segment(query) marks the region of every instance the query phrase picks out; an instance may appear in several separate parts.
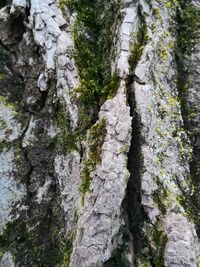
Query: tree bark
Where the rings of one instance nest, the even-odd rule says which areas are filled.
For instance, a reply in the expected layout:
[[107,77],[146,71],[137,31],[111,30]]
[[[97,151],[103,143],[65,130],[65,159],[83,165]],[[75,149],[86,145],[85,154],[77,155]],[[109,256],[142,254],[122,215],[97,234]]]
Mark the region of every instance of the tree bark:
[[6,0],[0,2],[0,267],[113,267],[163,267],[200,266],[200,199],[199,195],[200,155],[200,96],[199,92],[200,76],[200,5],[198,0],[103,0],[42,0]]

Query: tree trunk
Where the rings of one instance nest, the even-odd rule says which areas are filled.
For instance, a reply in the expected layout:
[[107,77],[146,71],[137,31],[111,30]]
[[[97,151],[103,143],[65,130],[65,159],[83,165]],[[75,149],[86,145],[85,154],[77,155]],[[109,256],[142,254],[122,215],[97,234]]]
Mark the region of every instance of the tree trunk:
[[0,7],[0,267],[187,267],[200,266],[200,125],[200,4],[197,0],[36,0],[1,0]]

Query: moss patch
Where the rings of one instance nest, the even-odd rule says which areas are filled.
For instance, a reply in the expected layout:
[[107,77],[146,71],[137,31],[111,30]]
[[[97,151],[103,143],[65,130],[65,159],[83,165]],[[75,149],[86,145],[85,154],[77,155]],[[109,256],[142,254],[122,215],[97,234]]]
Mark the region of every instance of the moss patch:
[[153,240],[155,244],[155,255],[154,262],[156,267],[163,267],[164,265],[164,255],[165,249],[168,239],[166,234],[163,230],[158,228],[156,229],[157,226],[155,226],[155,228],[153,232]]
[[62,264],[61,267],[68,267],[70,263],[72,251],[73,251],[73,240],[74,238],[72,232],[70,235],[69,233],[69,237],[68,239],[65,243],[64,255],[64,259]]
[[[24,218],[20,218],[12,222],[7,223],[7,227],[4,232],[2,236],[0,236],[0,252],[3,253],[9,250],[14,256],[16,264],[22,267],[36,267],[40,266],[49,267],[55,267],[63,261],[63,256],[66,251],[66,246],[69,245],[67,241],[62,240],[61,231],[64,231],[64,222],[60,221],[62,220],[58,213],[59,208],[53,206],[52,208],[44,207],[45,212],[35,208],[30,211],[34,212],[34,216],[39,216],[41,220],[36,227],[33,223],[33,225]],[[53,217],[55,221],[51,221],[51,212]]]
[[178,40],[180,50],[181,48],[182,53],[190,54],[192,52],[191,51],[198,42],[200,37],[200,9],[190,4],[186,4],[183,9],[183,11],[180,18],[179,25],[180,25],[179,32],[179,38]]
[[24,82],[22,77],[19,72],[16,71],[13,66],[11,54],[10,52],[0,45],[0,91],[2,96],[6,97],[9,102],[16,103],[22,100],[24,89]]
[[69,117],[67,114],[67,110],[65,107],[64,101],[60,101],[57,103],[56,116],[56,121],[59,128],[60,133],[59,131],[57,138],[57,143],[59,148],[63,153],[75,151],[79,150],[78,142],[82,139],[83,133],[79,130],[78,129],[75,131],[73,133],[70,127],[70,122]]
[[82,193],[82,204],[84,205],[85,194],[89,191],[90,183],[92,179],[91,175],[90,175],[92,171],[95,171],[97,165],[101,163],[101,151],[106,135],[106,120],[102,119],[90,128],[88,139],[87,142],[89,146],[88,157],[83,162],[82,179],[82,183],[80,189]]
[[[111,73],[111,67],[110,65],[112,54],[113,35],[115,31],[116,21],[119,16],[119,8],[120,6],[119,1],[100,1],[96,0],[92,1],[88,0],[82,0],[78,1],[74,0],[65,1],[65,4],[71,9],[75,10],[77,14],[77,19],[73,29],[73,33],[75,44],[74,58],[78,69],[80,80],[80,84],[76,89],[73,97],[78,101],[80,116],[83,120],[81,122],[83,128],[84,123],[86,128],[96,119],[99,108],[106,99],[111,98],[115,95],[119,86],[119,77],[117,73]],[[115,14],[115,18],[113,20],[113,14]],[[82,116],[83,114],[87,114],[87,116]]]
[[146,26],[145,21],[143,21],[142,19],[141,24],[138,28],[136,36],[133,36],[133,42],[130,47],[130,50],[131,54],[129,58],[129,61],[131,72],[132,73],[134,74],[135,69],[138,63],[141,58],[144,48],[150,38],[148,35]]
[[183,196],[178,198],[178,200],[185,209],[185,215],[187,215],[189,219],[195,223],[197,231],[198,236],[200,236],[200,225],[199,212],[200,208],[199,197],[199,187],[200,165],[200,151],[196,141],[199,137],[199,128],[198,115],[200,111],[194,100],[190,102],[190,90],[195,90],[195,73],[192,65],[189,60],[190,55],[193,53],[197,53],[199,51],[195,51],[196,44],[199,42],[200,36],[200,8],[191,4],[187,1],[186,3],[182,2],[182,12],[179,13],[178,20],[179,24],[178,35],[177,60],[178,70],[178,77],[177,86],[179,90],[179,95],[181,103],[182,114],[184,121],[184,126],[185,130],[188,134],[191,144],[193,147],[192,155],[190,165],[190,177],[188,177],[188,183],[190,186],[190,192],[186,192]]

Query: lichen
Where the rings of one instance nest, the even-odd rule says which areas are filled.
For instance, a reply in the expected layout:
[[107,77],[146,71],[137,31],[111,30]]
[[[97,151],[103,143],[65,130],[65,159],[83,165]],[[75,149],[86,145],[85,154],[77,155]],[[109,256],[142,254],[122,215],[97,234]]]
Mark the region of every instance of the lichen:
[[[9,102],[8,98],[4,96],[0,96],[0,103],[1,103],[6,107],[9,109],[14,110],[12,111],[16,111],[17,107],[17,105],[10,102]],[[15,114],[17,113],[12,113]]]
[[161,21],[162,18],[161,13],[159,8],[154,8],[153,11],[153,13],[156,19],[160,19]]

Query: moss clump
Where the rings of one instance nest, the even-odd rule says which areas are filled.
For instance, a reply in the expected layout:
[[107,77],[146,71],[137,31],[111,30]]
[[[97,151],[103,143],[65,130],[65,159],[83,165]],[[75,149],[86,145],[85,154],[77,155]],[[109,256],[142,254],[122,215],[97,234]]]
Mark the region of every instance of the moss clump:
[[126,259],[125,258],[124,256],[123,258],[123,251],[124,253],[123,249],[118,249],[118,250],[114,252],[111,258],[111,259],[104,263],[103,267],[125,267],[130,266]]
[[106,123],[105,119],[102,119],[90,128],[89,135],[87,142],[89,146],[88,157],[83,162],[82,179],[82,183],[80,189],[82,193],[82,204],[84,205],[85,194],[89,191],[90,184],[91,180],[91,175],[90,175],[92,171],[95,171],[96,166],[101,163],[101,151],[106,135]]
[[114,97],[119,86],[119,80],[120,82],[119,76],[115,72],[112,76],[110,81],[103,87],[98,86],[98,85],[95,80],[90,80],[86,81],[85,79],[81,80],[81,81],[80,85],[76,88],[76,98],[79,102],[80,101],[86,105],[95,105],[101,104],[107,99]]
[[165,4],[165,5],[167,8],[171,8],[172,6],[172,5],[171,1],[167,1]]
[[156,177],[156,181],[158,188],[153,194],[153,199],[156,204],[157,204],[159,209],[161,210],[162,214],[165,214],[166,212],[166,208],[163,200],[166,200],[168,197],[168,193],[166,189],[164,188],[163,184],[159,181],[159,177]]
[[18,71],[14,68],[14,64],[12,63],[12,59],[11,52],[7,50],[0,44],[0,92],[1,94],[0,99],[1,97],[0,102],[2,102],[3,95],[7,103],[10,102],[10,106],[12,102],[14,106],[16,103],[20,103],[23,97],[24,87],[24,82],[22,77]]
[[165,249],[168,239],[167,235],[164,230],[160,222],[159,221],[154,225],[146,225],[145,230],[146,235],[148,244],[147,251],[146,249],[147,255],[146,253],[146,258],[144,257],[142,258],[142,262],[145,261],[148,263],[149,262],[152,264],[146,266],[164,267],[164,259],[165,259],[164,255],[165,253]]
[[12,251],[14,255],[17,253],[18,246],[15,246],[16,242],[16,237],[18,234],[18,242],[20,243],[26,241],[24,240],[28,240],[28,237],[25,223],[21,222],[18,221],[20,220],[17,220],[13,222],[8,222],[5,229],[3,234],[1,235],[0,236],[0,253],[4,253],[7,251]]
[[0,119],[0,128],[2,128],[3,129],[5,134],[7,137],[8,137],[11,133],[12,135],[13,129],[10,128],[6,120]]
[[3,152],[5,150],[3,149],[8,149],[9,145],[9,143],[4,140],[2,140],[4,141],[0,140],[0,152]]
[[4,79],[4,74],[0,73],[0,81]]
[[[77,150],[77,144],[79,140],[83,139],[86,132],[97,119],[99,109],[106,99],[114,97],[119,87],[120,80],[119,76],[116,72],[112,73],[110,64],[112,55],[113,34],[115,33],[116,21],[119,17],[120,11],[119,13],[120,0],[115,1],[83,0],[60,0],[59,5],[63,8],[68,7],[69,11],[76,11],[77,17],[73,30],[73,34],[75,45],[74,56],[80,79],[80,83],[74,91],[71,96],[75,102],[77,102],[79,117],[78,127],[73,133],[63,128],[66,123],[63,114],[58,115],[61,119],[59,124],[61,129],[60,140],[64,147],[68,147],[68,150]],[[115,19],[113,19],[113,14],[115,14]]]
[[118,17],[119,4],[115,2],[104,3],[101,1],[79,0],[81,1],[70,0],[72,1],[66,1],[66,4],[77,12],[77,19],[73,30],[75,45],[75,60],[78,68],[80,79],[80,84],[77,89],[78,96],[78,100],[87,106],[97,106],[108,98],[114,96],[118,88],[119,76],[116,74],[111,75],[111,71],[110,64],[113,29],[115,20],[113,20],[112,14],[116,14],[116,17]]
[[[179,33],[178,38],[177,61],[179,74],[178,77],[177,85],[179,89],[179,94],[181,103],[182,113],[184,121],[184,127],[187,132],[190,139],[191,144],[193,147],[192,155],[190,165],[190,177],[188,177],[188,183],[190,186],[190,192],[185,192],[185,194],[178,198],[179,203],[184,207],[185,213],[188,217],[190,221],[191,220],[195,223],[198,236],[200,236],[200,223],[199,212],[200,208],[199,199],[199,187],[200,165],[200,157],[199,148],[196,141],[199,137],[199,124],[198,119],[199,109],[196,101],[192,100],[190,103],[190,94],[191,90],[194,90],[195,84],[195,73],[191,64],[188,60],[191,53],[198,53],[195,49],[196,45],[199,41],[200,37],[200,8],[186,1],[185,3],[182,3],[182,11],[179,15]],[[185,154],[184,148],[180,150]]]
[[62,264],[61,267],[68,267],[70,263],[72,251],[73,251],[73,236],[71,236],[65,243],[65,248],[64,259]]
[[82,135],[81,134],[78,130],[74,132],[73,133],[70,129],[70,123],[69,118],[66,113],[67,113],[64,103],[60,101],[57,105],[56,116],[57,125],[58,125],[60,131],[58,134],[58,144],[60,148],[63,152],[70,152],[75,151],[79,149],[77,144],[80,139]]
[[[67,237],[63,237],[64,225],[64,218],[60,212],[60,208],[57,202],[52,199],[51,205],[54,207],[44,207],[40,210],[35,207],[30,211],[34,218],[34,222],[27,221],[27,219],[21,217],[13,222],[8,222],[4,231],[3,235],[0,236],[0,254],[7,252],[5,251],[10,251],[14,257],[16,265],[22,267],[39,267],[37,266],[50,267],[61,266],[63,259],[64,255],[66,251],[69,256],[72,250],[71,241],[68,241]],[[38,216],[41,220],[38,224]],[[51,216],[54,218],[52,222]]]
[[129,62],[132,73],[134,74],[135,69],[138,63],[141,58],[144,48],[147,43],[149,39],[148,33],[147,32],[147,28],[145,24],[146,23],[142,21],[140,26],[138,29],[136,36],[133,36],[134,40],[133,44],[130,47],[131,54],[129,58]]
[[[183,195],[178,197],[177,200],[180,204],[185,209],[184,216],[186,216],[189,220],[190,221],[194,223],[196,227],[197,235],[200,236],[200,226],[199,209],[199,205],[197,205],[197,199],[199,196],[199,191],[197,187],[193,185],[192,184],[194,182],[191,182],[191,192],[190,195]],[[199,161],[199,165],[200,167],[200,163]]]
[[138,254],[135,255],[135,262],[137,262],[137,266],[147,267],[152,266],[159,267],[163,267],[164,265],[164,259],[165,249],[168,239],[167,235],[159,221],[155,225],[145,224],[143,230],[144,235],[144,239],[143,248],[142,246]]
[[154,250],[155,255],[154,262],[156,267],[163,267],[164,265],[164,255],[165,249],[168,239],[166,233],[157,225],[156,225],[153,232],[153,241],[155,244],[155,252]]
[[198,42],[200,37],[200,9],[197,7],[190,4],[186,4],[181,15],[179,19],[179,26],[180,24],[179,33],[179,37],[178,42],[180,50],[181,48],[182,53],[190,54],[192,52],[191,51]]

